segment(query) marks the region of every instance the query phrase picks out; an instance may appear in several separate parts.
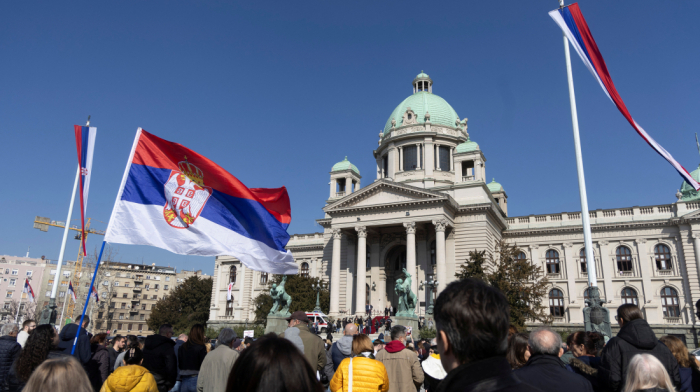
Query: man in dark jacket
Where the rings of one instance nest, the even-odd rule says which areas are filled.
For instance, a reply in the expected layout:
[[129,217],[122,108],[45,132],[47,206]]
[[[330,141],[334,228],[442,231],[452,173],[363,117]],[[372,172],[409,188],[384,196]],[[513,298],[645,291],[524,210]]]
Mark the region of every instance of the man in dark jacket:
[[[174,351],[176,359],[176,363],[180,364],[179,363],[179,359],[178,357],[179,353],[179,349],[188,339],[188,335],[183,333],[184,334],[180,334],[175,342]],[[180,389],[181,378],[179,374],[179,365],[176,369],[177,371],[176,383],[172,390],[175,391],[179,391]]]
[[438,387],[437,392],[467,392],[478,391],[501,392],[533,392],[539,390],[519,380],[513,373],[505,357],[509,324],[509,307],[505,296],[499,291],[476,279],[464,279],[449,284],[440,294],[435,303],[434,314],[437,330],[437,344],[441,362],[447,374]]
[[657,339],[649,324],[644,319],[641,311],[635,304],[624,304],[618,308],[616,318],[621,328],[616,337],[611,338],[604,348],[601,357],[601,363],[598,370],[598,376],[599,384],[607,391],[617,392],[622,390],[626,379],[628,364],[634,355],[644,353],[653,355],[663,364],[677,390],[681,387],[681,383],[678,363],[669,349]]
[[[90,338],[86,330],[90,320],[89,316],[85,315],[73,356],[84,366],[86,366],[92,357]],[[75,322],[64,326],[59,335],[60,342],[59,342],[58,347],[62,349],[64,353],[70,355],[71,353],[78,328],[80,320],[79,317]]]
[[174,350],[175,343],[171,338],[173,333],[171,324],[164,324],[160,327],[158,335],[151,335],[146,338],[143,353],[143,361],[142,366],[149,370],[155,379],[159,392],[166,392],[173,388],[175,384],[177,376],[177,362]]
[[355,324],[350,323],[345,326],[344,332],[344,336],[342,337],[336,342],[332,344],[331,348],[326,351],[326,364],[323,370],[328,380],[332,380],[335,373],[342,360],[351,356],[352,354],[352,346],[353,336],[359,334]]
[[126,338],[120,335],[116,335],[112,340],[111,344],[108,348],[109,358],[109,373],[111,374],[114,370],[116,359],[119,354],[123,349],[125,345]]
[[530,333],[528,343],[531,356],[525,366],[513,372],[520,380],[545,392],[556,392],[560,391],[573,392],[594,392],[591,383],[582,376],[567,370],[566,365],[559,359],[563,352],[561,336],[557,333],[548,328],[538,328]]
[[22,347],[17,341],[17,336],[19,332],[19,328],[18,324],[13,323],[9,323],[2,326],[0,333],[2,335],[0,338],[0,381],[4,380],[8,374],[12,365],[21,352]]

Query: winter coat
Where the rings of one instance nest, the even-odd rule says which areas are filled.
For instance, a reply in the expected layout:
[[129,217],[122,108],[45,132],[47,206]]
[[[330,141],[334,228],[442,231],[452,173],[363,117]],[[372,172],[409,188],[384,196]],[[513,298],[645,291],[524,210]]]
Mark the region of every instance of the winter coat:
[[[27,381],[20,380],[16,372],[16,367],[17,363],[16,360],[10,369],[2,384],[2,391],[11,392],[18,392],[22,391]],[[63,357],[69,355],[69,354],[64,353],[62,349],[55,348],[50,350],[48,354],[46,360],[51,359]]]
[[[345,335],[335,343],[332,346],[330,350],[329,349],[332,360],[333,371],[335,372],[339,366],[343,359],[350,357],[352,354],[352,345],[353,337]],[[333,375],[329,376],[329,380],[332,379]]]
[[7,336],[2,336],[0,339],[0,380],[4,380],[8,374],[13,364],[19,355],[21,351],[22,347],[17,341],[15,337]]
[[88,363],[86,368],[88,376],[90,380],[94,390],[99,390],[109,375],[109,352],[108,347],[101,345],[93,345],[94,349],[94,352],[91,359]]
[[421,364],[425,375],[424,386],[427,391],[432,392],[438,387],[441,381],[445,378],[447,374],[437,354],[432,354],[427,357]]
[[498,356],[475,362],[461,365],[449,372],[439,385],[436,392],[482,392],[486,391],[493,392],[541,392],[541,391],[519,380],[511,370],[511,368],[505,357]]
[[681,379],[681,388],[676,392],[693,392],[700,391],[700,372],[692,368],[688,368],[680,367],[679,371]]
[[115,367],[116,360],[120,353],[116,351],[113,347],[114,346],[110,346],[109,348],[108,346],[109,358],[109,371],[110,373],[114,371]]
[[177,376],[177,362],[175,358],[174,346],[175,342],[165,336],[159,335],[151,335],[146,338],[143,353],[143,361],[142,366],[151,372],[156,381],[159,385],[159,389],[164,390],[169,390],[174,386]]
[[353,387],[352,392],[358,391],[362,392],[379,391],[385,392],[389,391],[389,378],[385,366],[379,361],[362,356],[358,356],[351,358],[347,358],[342,361],[339,366],[330,382],[330,388],[331,392],[336,392],[341,391],[345,392],[349,391],[349,366],[352,361],[353,377],[352,375]]
[[516,369],[513,373],[522,381],[545,392],[557,392],[561,391],[572,392],[594,392],[591,383],[583,377],[567,370],[565,364],[556,356],[539,354],[531,356],[523,367]]
[[176,380],[179,381],[181,380],[179,373],[179,357],[178,359],[179,348],[185,343],[183,340],[177,339],[175,342],[174,351],[176,359],[176,363],[178,363],[177,370],[177,376]]
[[[293,327],[299,329],[299,336],[303,343],[304,349],[303,351],[305,356],[315,373],[318,371],[323,371],[326,364],[326,350],[322,339],[318,336],[312,333],[306,323],[302,323]],[[279,336],[284,338],[284,332]]]
[[393,341],[386,345],[384,350],[379,351],[376,356],[377,360],[383,363],[389,376],[390,388],[390,392],[415,392],[417,387],[423,383],[424,379],[424,374],[419,362],[418,358],[415,352],[409,350],[399,341]]
[[228,346],[220,344],[206,356],[202,365],[197,381],[197,392],[225,392],[229,375],[236,361],[240,355],[237,351],[232,349]]
[[626,379],[628,364],[634,355],[644,353],[653,355],[664,365],[675,388],[680,390],[681,382],[678,363],[668,348],[658,340],[645,319],[637,319],[624,323],[617,336],[612,338],[605,346],[601,355],[601,362],[598,373],[599,382],[603,391],[617,392],[622,390]]
[[[90,338],[84,328],[81,328],[75,352],[73,356],[85,367],[92,357],[92,353],[90,343]],[[58,347],[64,350],[66,354],[70,355],[71,353],[78,327],[78,325],[72,323],[64,326],[59,334],[59,342]]]
[[107,379],[100,390],[100,392],[158,392],[157,384],[153,376],[148,370],[141,366],[137,365],[128,365],[117,368]]
[[177,355],[179,372],[186,371],[190,371],[189,374],[195,374],[191,371],[199,371],[207,353],[206,346],[192,343],[190,344],[185,343],[179,347]]
[[601,390],[598,380],[598,369],[601,360],[600,357],[580,356],[582,357],[572,357],[569,362],[569,366],[571,370],[587,379],[592,385],[594,392],[600,392]]

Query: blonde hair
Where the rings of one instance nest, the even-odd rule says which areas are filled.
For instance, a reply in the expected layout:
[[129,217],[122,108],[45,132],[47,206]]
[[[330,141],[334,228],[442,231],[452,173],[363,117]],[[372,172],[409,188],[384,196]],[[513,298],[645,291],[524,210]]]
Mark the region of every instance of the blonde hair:
[[637,354],[631,360],[628,365],[627,374],[625,385],[623,392],[633,392],[644,389],[648,389],[657,387],[666,389],[670,392],[676,392],[676,391],[665,368],[657,358],[649,354]]
[[371,339],[367,335],[363,334],[353,336],[352,349],[353,354],[359,355],[363,352],[374,352],[374,348]]
[[73,356],[64,356],[59,358],[44,361],[32,374],[23,390],[26,392],[41,392],[45,391],[60,392],[93,392],[92,386],[85,371],[78,361]]

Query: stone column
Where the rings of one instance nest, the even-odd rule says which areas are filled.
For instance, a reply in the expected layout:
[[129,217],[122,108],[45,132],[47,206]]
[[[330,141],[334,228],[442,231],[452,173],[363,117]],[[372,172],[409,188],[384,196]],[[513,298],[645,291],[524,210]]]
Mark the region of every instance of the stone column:
[[346,193],[344,194],[348,195],[352,193],[352,185],[353,181],[351,177],[346,177],[345,183]]
[[240,283],[239,294],[239,299],[238,304],[239,308],[244,306],[245,274],[246,268],[244,264],[240,262],[240,271],[237,271],[238,274],[237,279]]
[[698,275],[699,281],[700,279],[700,233],[693,233],[692,235],[694,247],[694,250]]
[[399,154],[399,171],[403,171],[404,170],[403,165],[403,147],[398,147]]
[[355,229],[357,231],[358,239],[358,252],[356,272],[357,274],[357,285],[356,296],[355,313],[363,315],[365,312],[366,298],[366,259],[367,251],[366,247],[367,231],[366,226],[356,226]]
[[391,148],[390,146],[387,154],[388,164],[388,171],[387,176],[390,178],[394,179],[396,170],[396,150],[397,149],[392,146]]
[[440,165],[440,158],[439,153],[440,155],[439,149],[440,145],[439,144],[435,144],[435,170],[441,170]]
[[445,233],[447,222],[445,219],[439,219],[431,221],[435,225],[436,235],[436,272],[438,283],[438,295],[446,287],[447,279],[446,271],[445,248]]
[[335,197],[336,193],[336,189],[337,181],[336,179],[331,179],[330,184],[330,198],[331,198]]
[[417,170],[420,170],[421,168],[421,144],[419,143],[416,144],[417,150],[416,148],[417,154]]
[[341,242],[342,234],[340,229],[334,229],[332,235],[333,243],[331,267],[330,294],[330,315],[335,316],[339,314],[340,277],[341,247]]
[[454,152],[454,147],[450,148],[450,171],[454,172],[454,164],[453,160],[454,160],[453,156]]
[[416,266],[416,242],[415,240],[416,226],[415,222],[405,222],[403,224],[406,229],[407,234],[406,241],[406,268],[409,273],[412,277],[412,284],[411,289],[417,296],[418,292],[418,276]]

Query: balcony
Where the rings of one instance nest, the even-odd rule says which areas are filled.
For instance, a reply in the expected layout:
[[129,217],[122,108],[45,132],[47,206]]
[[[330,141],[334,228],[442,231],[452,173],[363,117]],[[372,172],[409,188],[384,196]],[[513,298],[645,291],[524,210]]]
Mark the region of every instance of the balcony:
[[682,324],[683,322],[682,317],[664,317],[664,324]]
[[336,192],[336,197],[344,197],[346,193],[347,192],[342,191],[340,192]]
[[133,308],[129,310],[129,313],[134,314],[138,314],[140,311],[140,309],[134,308]]
[[462,182],[471,181],[475,179],[475,177],[474,175],[470,175],[468,176],[462,176]]
[[634,271],[618,271],[619,276],[622,277],[634,277]]
[[135,292],[142,292],[142,287],[134,287],[132,290]]
[[657,275],[660,276],[672,276],[673,274],[673,270],[669,269],[665,269],[667,270],[657,270]]
[[144,278],[142,277],[135,277],[134,280],[134,282],[141,282],[141,284],[144,280]]

